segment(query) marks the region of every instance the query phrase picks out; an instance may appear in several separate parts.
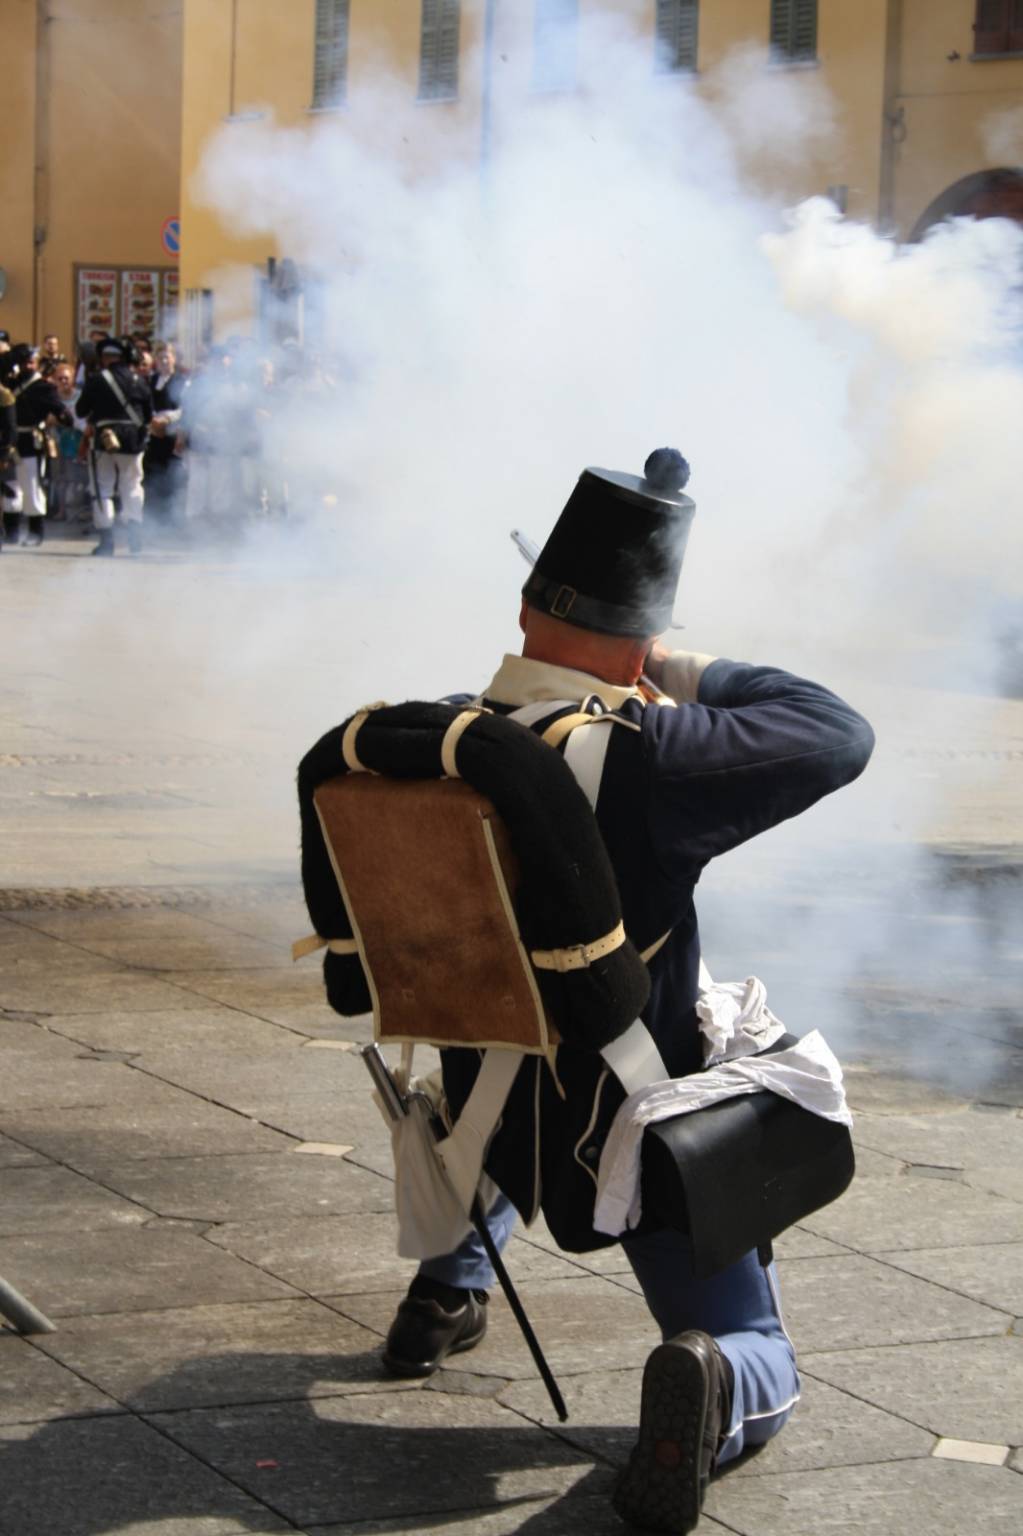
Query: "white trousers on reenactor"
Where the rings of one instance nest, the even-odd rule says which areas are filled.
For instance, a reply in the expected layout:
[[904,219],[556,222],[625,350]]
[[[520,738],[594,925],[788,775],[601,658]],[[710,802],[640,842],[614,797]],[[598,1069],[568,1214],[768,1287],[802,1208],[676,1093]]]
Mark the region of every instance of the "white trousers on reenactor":
[[30,516],[45,516],[47,511],[46,497],[40,472],[40,461],[34,454],[18,458],[12,472],[9,471],[4,485],[3,510],[12,513],[26,513]]
[[93,456],[92,467],[93,495],[94,500],[93,515],[94,526],[99,532],[113,527],[115,511],[114,498],[119,497],[123,520],[127,523],[142,523],[144,506],[143,473],[143,454],[111,453],[100,451]]

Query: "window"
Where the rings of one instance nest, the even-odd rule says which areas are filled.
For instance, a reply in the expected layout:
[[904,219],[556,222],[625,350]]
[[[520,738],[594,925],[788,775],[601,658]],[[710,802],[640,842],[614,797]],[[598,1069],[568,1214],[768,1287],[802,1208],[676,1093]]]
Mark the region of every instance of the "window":
[[579,14],[578,0],[535,0],[534,24],[533,89],[540,91],[571,90],[576,84],[577,60],[577,34]]
[[770,51],[774,61],[784,63],[815,61],[817,56],[817,0],[771,0],[770,15]]
[[992,55],[1023,52],[1023,0],[977,0],[974,27],[974,55]]
[[458,90],[459,37],[460,23],[460,0],[422,0],[420,71],[418,96],[422,100],[451,100],[457,98]]
[[656,44],[658,69],[667,72],[695,70],[697,61],[698,21],[698,0],[656,0]]
[[342,104],[346,96],[350,0],[316,0],[313,108],[329,108]]

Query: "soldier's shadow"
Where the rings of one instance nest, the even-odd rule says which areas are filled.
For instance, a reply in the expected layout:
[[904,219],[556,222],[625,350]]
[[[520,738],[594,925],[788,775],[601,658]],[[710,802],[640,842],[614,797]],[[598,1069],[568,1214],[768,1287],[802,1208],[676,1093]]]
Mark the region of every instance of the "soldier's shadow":
[[151,1380],[109,1413],[0,1430],[0,1530],[8,1536],[94,1536],[128,1530],[135,1536],[172,1530],[174,1536],[205,1529],[257,1533],[380,1520],[388,1532],[412,1532],[476,1521],[488,1510],[519,1508],[521,1524],[503,1517],[499,1530],[549,1536],[624,1530],[602,1499],[614,1486],[614,1461],[623,1461],[632,1435],[600,1427],[587,1432],[622,1450],[600,1458],[475,1394],[443,1390],[443,1374],[432,1385],[396,1388],[373,1378],[380,1367],[376,1355],[308,1356],[239,1353],[207,1357]]

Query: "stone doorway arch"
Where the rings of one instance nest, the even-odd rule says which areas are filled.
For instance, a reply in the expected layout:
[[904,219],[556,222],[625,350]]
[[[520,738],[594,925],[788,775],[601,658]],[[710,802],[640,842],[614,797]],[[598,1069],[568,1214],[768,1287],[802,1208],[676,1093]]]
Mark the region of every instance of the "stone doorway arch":
[[909,237],[911,242],[919,241],[930,228],[950,217],[973,217],[979,219],[1004,217],[1023,225],[1023,169],[1002,167],[973,173],[955,182],[932,201],[918,220]]

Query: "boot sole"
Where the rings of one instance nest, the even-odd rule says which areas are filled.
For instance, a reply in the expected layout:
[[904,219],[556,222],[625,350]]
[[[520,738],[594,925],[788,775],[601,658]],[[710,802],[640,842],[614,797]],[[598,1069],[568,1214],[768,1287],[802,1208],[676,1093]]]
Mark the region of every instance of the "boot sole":
[[382,1363],[392,1376],[403,1378],[424,1378],[434,1374],[448,1356],[470,1350],[482,1340],[486,1332],[486,1318],[478,1330],[458,1340],[433,1361],[425,1362],[417,1362],[402,1360],[385,1352],[382,1356]]
[[675,1533],[679,1536],[696,1528],[703,1502],[700,1480],[701,1449],[706,1423],[710,1384],[703,1362],[688,1348],[664,1344],[653,1350],[644,1373],[639,1438],[611,1501],[625,1523],[653,1531]]

